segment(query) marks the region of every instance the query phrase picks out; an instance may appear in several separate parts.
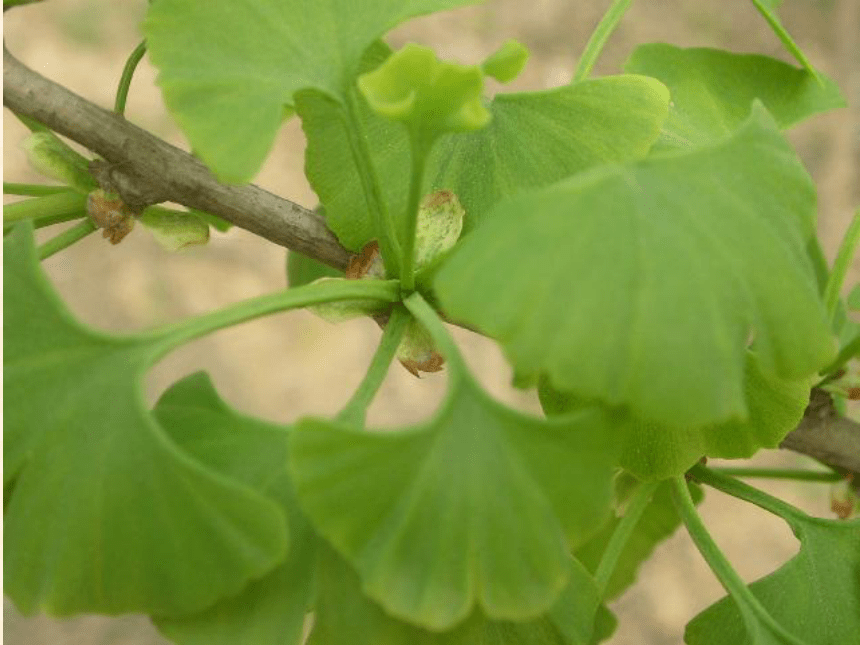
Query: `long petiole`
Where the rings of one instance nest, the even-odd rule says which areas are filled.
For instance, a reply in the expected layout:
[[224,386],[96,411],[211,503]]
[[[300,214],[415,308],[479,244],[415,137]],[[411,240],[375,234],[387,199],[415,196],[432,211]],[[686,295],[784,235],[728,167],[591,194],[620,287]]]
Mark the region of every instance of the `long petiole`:
[[67,189],[67,191],[35,197],[5,205],[3,211],[3,219],[4,225],[10,224],[27,219],[36,219],[69,215],[79,216],[79,214],[86,212],[86,205],[87,199],[86,195]]
[[687,472],[693,479],[735,497],[742,499],[782,518],[791,524],[793,520],[806,518],[803,512],[791,505],[747,484],[698,464]]
[[38,247],[37,252],[37,256],[39,260],[43,260],[60,251],[68,247],[97,230],[97,227],[88,218],[61,233]]
[[614,0],[613,3],[604,15],[592,34],[578,63],[573,78],[574,83],[585,79],[589,76],[596,61],[609,38],[632,3],[632,0]]
[[337,420],[347,424],[363,427],[365,422],[366,413],[369,406],[386,376],[404,333],[409,315],[403,307],[399,305],[394,307],[390,318],[384,330],[382,337],[366,374],[351,398],[337,416]]
[[683,476],[672,479],[673,499],[691,538],[716,577],[735,602],[742,616],[753,641],[758,642],[759,627],[763,627],[786,643],[803,645],[800,641],[784,630],[765,609],[733,568],[708,532],[697,512]]
[[400,252],[396,228],[384,200],[369,148],[362,129],[354,93],[350,91],[345,111],[347,120],[346,127],[348,140],[364,191],[367,204],[373,219],[374,229],[379,245],[388,277],[400,275],[399,261]]
[[600,597],[604,596],[609,580],[628,541],[640,518],[650,502],[660,482],[647,482],[640,485],[627,506],[626,512],[616,527],[606,547],[594,575]]
[[115,102],[114,112],[120,115],[124,115],[130,85],[135,71],[146,52],[146,41],[141,41],[130,55],[126,62],[118,85]]
[[463,358],[452,337],[445,328],[441,318],[426,301],[419,292],[413,292],[404,302],[406,307],[424,327],[430,335],[438,348],[444,356],[449,368],[449,373],[453,379],[468,373],[468,369]]
[[329,281],[306,285],[246,300],[213,312],[166,326],[138,335],[148,340],[162,340],[156,354],[161,355],[182,344],[220,329],[252,320],[273,313],[334,301],[356,299],[365,299],[395,302],[400,298],[399,282],[395,280],[352,280],[348,281]]
[[857,248],[860,243],[860,208],[854,214],[853,218],[842,240],[831,272],[825,289],[824,298],[828,313],[832,321],[835,314],[841,289],[846,275],[850,267]]
[[784,479],[819,482],[835,482],[844,478],[841,474],[831,471],[817,471],[790,469],[764,468],[709,467],[710,472],[732,477]]
[[415,255],[415,241],[418,211],[420,206],[423,178],[427,155],[427,148],[413,141],[411,148],[412,161],[411,166],[411,175],[409,193],[404,221],[405,222],[401,261],[401,271],[400,276],[404,291],[408,293],[414,289],[415,285],[414,265]]
[[68,186],[57,186],[42,184],[31,184],[21,183],[3,182],[3,193],[8,195],[31,196],[43,196],[69,192]]

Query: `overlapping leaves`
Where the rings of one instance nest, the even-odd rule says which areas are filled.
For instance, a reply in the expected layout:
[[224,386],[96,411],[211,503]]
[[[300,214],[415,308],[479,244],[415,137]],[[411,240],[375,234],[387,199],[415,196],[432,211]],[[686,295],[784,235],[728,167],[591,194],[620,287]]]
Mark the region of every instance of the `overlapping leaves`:
[[748,117],[751,103],[756,99],[761,101],[781,128],[787,128],[816,113],[844,106],[845,102],[832,79],[805,69],[800,69],[766,56],[733,53],[721,50],[698,48],[684,49],[666,44],[649,44],[638,47],[625,65],[626,72],[655,77],[667,86],[672,96],[668,119],[664,127],[661,144],[668,146],[688,146],[701,144],[728,135]]
[[364,591],[392,615],[436,630],[452,628],[477,608],[494,620],[526,620],[548,611],[569,580],[568,549],[588,537],[608,511],[612,451],[604,416],[593,409],[557,420],[542,421],[511,411],[488,398],[466,374],[454,380],[444,404],[432,420],[418,427],[386,433],[367,432],[330,421],[308,420],[300,422],[291,439],[291,462],[298,498],[320,533],[358,570]]
[[4,545],[9,555],[4,568],[4,588],[24,614],[38,609],[61,615],[79,612],[116,613],[134,611],[171,615],[202,609],[220,597],[237,592],[250,578],[261,575],[283,557],[287,545],[285,516],[277,504],[242,483],[222,475],[187,455],[168,436],[144,406],[141,380],[146,369],[160,353],[159,338],[109,336],[84,327],[66,310],[37,266],[29,225],[20,225],[4,240],[4,414],[4,485],[12,489],[5,508]]
[[144,27],[150,57],[159,70],[159,82],[168,106],[198,154],[224,181],[245,182],[255,175],[271,146],[287,106],[292,104],[296,91],[313,88],[342,102],[357,73],[360,56],[372,42],[400,22],[414,16],[468,4],[471,0],[378,0],[357,5],[350,0],[329,0],[310,3],[299,0],[246,0],[210,3],[193,0],[161,0],[151,4]]
[[154,415],[177,445],[200,462],[230,478],[244,483],[277,502],[283,509],[289,519],[290,543],[286,559],[263,577],[253,581],[238,595],[222,600],[200,613],[171,619],[155,618],[159,629],[179,645],[297,645],[302,642],[304,619],[311,602],[314,586],[315,555],[317,539],[297,505],[287,470],[288,428],[272,425],[236,413],[222,401],[206,375],[198,373],[179,381],[161,396],[154,410]]
[[[630,75],[598,79],[540,92],[499,94],[487,106],[493,118],[485,129],[443,137],[430,155],[423,193],[443,189],[454,191],[466,210],[465,231],[476,227],[499,199],[529,188],[541,187],[601,163],[626,161],[644,156],[657,137],[668,110],[668,94],[660,82],[640,76]],[[296,104],[308,141],[306,173],[326,209],[327,223],[347,247],[357,249],[374,235],[355,167],[344,160],[350,159],[348,136],[335,103],[320,96],[302,96]],[[373,114],[366,105],[361,105],[361,121],[377,174],[385,179],[381,187],[390,212],[398,214],[406,208],[410,161],[408,139],[398,125]],[[384,58],[385,52],[380,48],[368,65]]]
[[723,141],[688,152],[659,155],[638,163],[601,168],[499,205],[480,229],[462,241],[434,281],[446,313],[499,339],[516,370],[526,379],[545,373],[554,387],[582,398],[628,408],[635,415],[671,426],[699,426],[748,417],[749,410],[744,391],[745,350],[752,333],[761,370],[787,380],[806,378],[828,362],[834,350],[811,261],[805,249],[813,235],[815,193],[810,179],[768,115],[759,105],[740,129]]

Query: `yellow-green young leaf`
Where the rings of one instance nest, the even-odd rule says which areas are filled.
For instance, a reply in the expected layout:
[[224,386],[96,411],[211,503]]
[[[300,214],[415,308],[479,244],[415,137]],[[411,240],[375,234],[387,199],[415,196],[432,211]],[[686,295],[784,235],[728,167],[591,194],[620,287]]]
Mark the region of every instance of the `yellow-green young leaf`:
[[608,514],[614,451],[604,415],[593,409],[549,421],[525,416],[493,402],[467,375],[457,375],[439,412],[425,424],[392,432],[370,432],[326,420],[301,420],[291,437],[291,469],[299,501],[316,528],[358,571],[364,592],[395,617],[435,630],[447,630],[460,623],[477,608],[490,619],[520,621],[534,618],[551,609],[570,579],[568,550],[588,538]]
[[[793,516],[789,523],[800,542],[800,552],[772,573],[749,585],[754,595],[781,627],[801,641],[813,645],[842,645],[855,642],[860,631],[860,520],[830,520],[808,517]],[[734,601],[727,597],[703,611],[687,625],[684,641],[690,645],[722,645],[726,643],[741,645],[758,645],[748,634]]]
[[485,75],[489,76],[502,83],[509,83],[518,76],[526,64],[529,54],[528,49],[516,40],[507,40],[499,49],[484,60],[481,67]]
[[178,645],[298,645],[302,642],[304,619],[314,590],[316,537],[297,505],[287,471],[288,452],[287,445],[289,428],[270,424],[240,414],[229,408],[219,397],[207,375],[198,372],[178,382],[162,395],[154,410],[155,417],[177,445],[202,463],[230,478],[245,483],[280,504],[289,519],[290,543],[286,559],[265,576],[249,583],[240,594],[220,601],[200,613],[174,618],[155,617],[156,627]]
[[302,0],[236,0],[228,2],[200,2],[196,0],[161,0],[151,3],[143,26],[149,55],[159,72],[158,81],[168,107],[196,152],[223,181],[246,182],[255,175],[269,151],[297,90],[316,89],[342,103],[357,74],[361,55],[370,44],[399,23],[411,17],[468,4],[472,0],[378,0],[356,7],[353,0],[310,2]]
[[568,586],[550,610],[538,618],[521,622],[489,620],[479,612],[475,612],[461,624],[449,631],[429,631],[391,617],[361,592],[360,580],[353,569],[329,547],[319,550],[318,595],[313,629],[307,645],[589,645],[592,641],[596,612],[602,621],[612,621],[612,616],[600,603],[595,582],[577,560],[570,559],[570,576]]
[[422,150],[426,153],[429,144],[443,134],[450,132],[464,132],[479,129],[487,125],[491,117],[489,112],[482,103],[483,74],[479,66],[469,66],[438,60],[432,49],[411,43],[394,53],[374,71],[363,74],[358,80],[358,87],[372,109],[382,116],[403,123],[415,141],[421,142]]
[[529,380],[544,372],[553,386],[578,397],[628,409],[631,414],[664,425],[693,428],[749,417],[744,389],[745,353],[751,334],[762,371],[790,381],[809,377],[833,358],[835,349],[806,245],[813,235],[815,192],[810,178],[763,108],[759,105],[745,124],[730,137],[691,152],[665,154],[623,166],[604,167],[500,204],[477,231],[464,238],[435,278],[436,291],[445,313],[498,339],[519,375]]
[[32,133],[22,143],[29,162],[37,171],[46,176],[60,181],[85,194],[99,186],[89,171],[89,160],[84,157],[61,140],[53,132],[41,131]]
[[[627,75],[597,79],[539,92],[497,94],[487,107],[493,116],[488,126],[475,132],[454,134],[441,138],[431,154],[423,193],[447,189],[456,195],[465,210],[464,231],[475,229],[498,200],[525,190],[541,187],[602,163],[627,161],[645,156],[658,136],[668,111],[669,93],[659,81],[640,76]],[[335,102],[318,95],[302,94],[297,105],[308,141],[305,172],[326,208],[326,221],[346,247],[356,250],[373,237],[371,221],[350,152],[349,143]],[[407,136],[399,125],[378,116],[362,103],[360,111],[362,126],[378,175],[385,178],[381,191],[391,213],[402,213],[406,207],[410,160]],[[376,49],[377,60],[385,57],[386,51]]]
[[205,244],[209,241],[209,225],[194,213],[189,212],[185,213],[159,207],[149,207],[137,218],[140,222],[153,236],[162,247],[170,251],[176,251],[189,246]]
[[666,44],[647,44],[637,48],[624,66],[627,72],[654,77],[666,85],[671,93],[669,116],[662,134],[661,146],[684,147],[702,144],[729,134],[748,118],[752,102],[758,98],[767,108],[780,128],[788,128],[814,114],[846,106],[836,84],[831,79],[762,55],[738,54],[720,50],[699,48],[685,49]]
[[287,546],[286,517],[279,506],[245,484],[209,468],[179,448],[145,407],[142,376],[160,354],[158,339],[145,336],[111,336],[82,326],[65,308],[38,267],[29,224],[21,224],[4,239],[4,481],[8,495],[4,511],[4,590],[24,613],[42,611],[60,616],[83,612],[114,614],[132,612],[172,615],[198,611],[222,597],[237,593],[249,580],[261,576],[283,558]]

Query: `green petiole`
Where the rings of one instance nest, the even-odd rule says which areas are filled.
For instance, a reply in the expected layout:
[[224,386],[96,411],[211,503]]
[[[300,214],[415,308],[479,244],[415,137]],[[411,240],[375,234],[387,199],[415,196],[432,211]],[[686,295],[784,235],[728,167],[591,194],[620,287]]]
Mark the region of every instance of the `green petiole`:
[[405,225],[401,259],[401,270],[400,275],[403,288],[407,294],[415,289],[415,277],[414,272],[416,227],[421,198],[421,192],[428,149],[413,141],[411,147],[411,154],[412,158],[409,194],[404,221]]
[[97,230],[97,227],[87,218],[39,246],[37,250],[37,256],[39,260],[43,260],[60,251],[63,250]]
[[730,564],[718,546],[711,537],[699,516],[689,492],[685,479],[681,476],[672,479],[674,501],[692,540],[717,578],[735,602],[741,614],[752,642],[778,642],[794,645],[805,645],[781,627],[765,609]]
[[135,71],[146,52],[146,42],[142,40],[132,52],[126,62],[118,85],[115,102],[114,112],[120,115],[124,115],[130,85]]
[[408,314],[402,306],[395,306],[383,333],[382,337],[366,374],[351,398],[337,416],[338,421],[348,424],[363,427],[367,410],[388,372],[391,363],[399,346],[409,318]]
[[631,535],[643,513],[651,501],[660,482],[647,482],[640,485],[627,506],[625,513],[616,527],[605,549],[594,575],[600,597],[604,596],[609,581],[621,555]]
[[805,470],[769,468],[745,468],[723,467],[709,467],[709,472],[715,473],[727,476],[747,478],[759,478],[788,479],[802,481],[833,482],[842,480],[843,476],[838,473],[830,471],[815,471]]
[[424,327],[430,335],[441,353],[445,357],[451,379],[457,378],[468,373],[468,368],[453,339],[445,328],[442,320],[436,312],[427,302],[419,292],[414,292],[404,300],[404,305]]
[[585,79],[589,76],[596,61],[609,38],[632,3],[632,0],[614,0],[612,4],[603,17],[593,32],[577,65],[572,82],[577,82]]
[[142,334],[146,340],[162,340],[158,351],[160,355],[190,341],[223,328],[240,324],[269,314],[333,301],[353,299],[365,299],[395,302],[400,298],[399,282],[395,280],[346,280],[315,283],[250,299],[198,317],[165,326]]
[[842,240],[831,272],[825,288],[824,299],[828,314],[831,320],[835,315],[841,289],[860,241],[860,208],[854,214],[853,218]]
[[64,216],[79,216],[86,212],[87,195],[67,189],[65,191],[39,196],[5,205],[3,211],[4,226],[26,219],[37,219]]
[[55,186],[43,184],[34,184],[3,182],[3,193],[8,195],[31,196],[36,197],[64,193],[69,191],[68,186]]

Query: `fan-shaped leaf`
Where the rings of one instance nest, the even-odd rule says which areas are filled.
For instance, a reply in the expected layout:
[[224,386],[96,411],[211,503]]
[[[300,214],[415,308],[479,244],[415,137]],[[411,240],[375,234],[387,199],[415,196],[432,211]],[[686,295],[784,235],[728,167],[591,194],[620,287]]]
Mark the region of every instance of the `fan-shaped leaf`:
[[550,609],[568,580],[568,548],[588,538],[608,512],[612,451],[604,416],[593,410],[554,420],[540,420],[519,414],[490,400],[465,374],[453,381],[444,405],[430,422],[418,427],[389,433],[366,432],[328,421],[308,420],[300,422],[291,438],[291,464],[299,500],[317,528],[359,571],[365,592],[393,615],[434,630],[450,629],[479,606],[489,619],[525,621]]
[[810,178],[760,105],[741,129],[724,141],[691,152],[666,154],[625,166],[604,167],[499,205],[479,230],[462,240],[435,278],[436,291],[447,315],[475,326],[501,342],[518,373],[527,380],[544,371],[554,387],[586,400],[627,407],[633,415],[671,426],[696,427],[749,416],[743,387],[745,350],[752,332],[761,369],[788,381],[806,378],[831,360],[834,350],[806,243],[812,236],[815,197]]
[[60,615],[88,611],[112,614],[133,611],[172,615],[202,609],[273,567],[283,556],[286,546],[285,517],[279,507],[247,486],[207,468],[179,448],[144,407],[141,379],[161,350],[158,338],[109,336],[84,327],[66,310],[37,266],[29,225],[20,225],[4,240],[4,483],[15,482],[5,509],[4,544],[7,556],[4,569],[4,588],[24,614],[38,610]]

